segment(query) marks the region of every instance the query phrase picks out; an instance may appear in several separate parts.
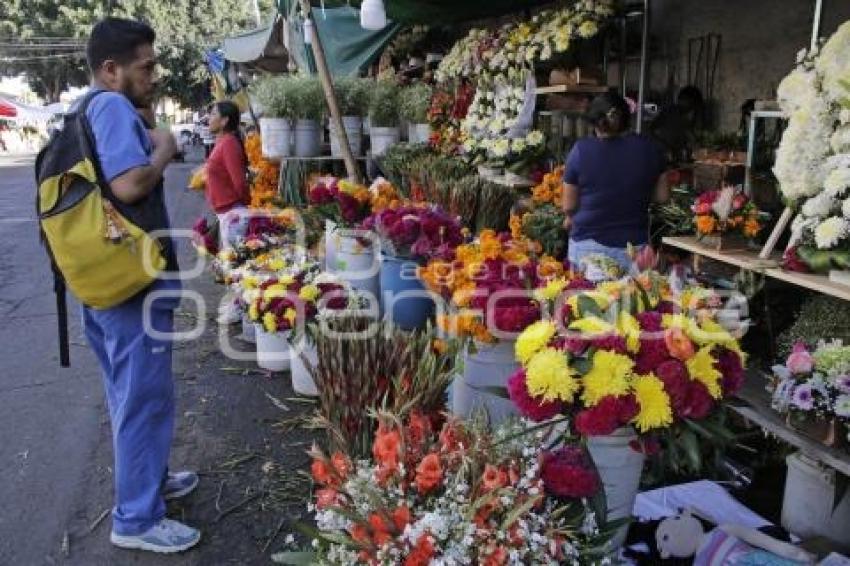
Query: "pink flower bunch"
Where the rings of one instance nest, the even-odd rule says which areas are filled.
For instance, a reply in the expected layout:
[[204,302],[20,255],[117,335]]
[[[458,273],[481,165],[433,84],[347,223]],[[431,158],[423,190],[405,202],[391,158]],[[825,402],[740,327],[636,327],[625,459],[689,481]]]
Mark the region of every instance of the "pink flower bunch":
[[397,208],[388,208],[369,216],[363,223],[362,227],[367,230],[374,230],[381,239],[385,249],[396,256],[426,260],[437,258],[444,259],[451,257],[454,249],[463,242],[463,233],[460,221],[436,206],[423,206],[408,205]]

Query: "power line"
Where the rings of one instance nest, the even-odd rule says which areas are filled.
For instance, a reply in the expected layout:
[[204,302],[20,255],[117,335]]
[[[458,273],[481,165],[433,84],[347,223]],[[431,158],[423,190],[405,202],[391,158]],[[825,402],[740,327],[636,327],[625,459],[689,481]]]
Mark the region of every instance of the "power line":
[[15,63],[36,61],[65,58],[77,59],[81,59],[85,58],[85,52],[76,52],[74,53],[69,53],[48,55],[17,57],[10,57],[0,56],[0,62],[8,63],[13,62]]

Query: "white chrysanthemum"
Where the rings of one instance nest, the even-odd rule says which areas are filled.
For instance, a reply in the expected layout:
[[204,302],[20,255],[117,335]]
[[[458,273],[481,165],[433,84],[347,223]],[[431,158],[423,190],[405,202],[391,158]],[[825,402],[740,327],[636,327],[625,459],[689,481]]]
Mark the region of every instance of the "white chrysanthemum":
[[534,130],[527,135],[526,139],[527,143],[531,146],[537,146],[543,143],[544,139],[543,133],[537,130]]
[[837,198],[842,196],[850,186],[850,168],[835,168],[826,177],[824,181],[824,192],[832,197]]
[[840,153],[850,151],[850,125],[848,125],[837,128],[830,139],[830,146],[835,153]]
[[838,396],[835,402],[834,409],[836,416],[843,418],[850,418],[850,395],[845,395]]
[[850,233],[850,222],[841,217],[830,217],[819,224],[814,231],[815,242],[818,248],[822,250],[828,250],[833,248],[844,238]]
[[846,125],[850,125],[850,108],[842,108],[839,113],[839,120],[841,124]]
[[816,62],[815,67],[822,77],[822,82],[823,89],[831,101],[837,101],[850,95],[846,87],[840,83],[850,77],[850,58],[848,54],[850,50],[850,21],[843,24],[824,45]]
[[517,138],[512,140],[511,145],[511,150],[516,153],[521,153],[527,148],[527,144],[524,138]]
[[797,67],[782,80],[777,89],[777,99],[782,109],[785,113],[790,114],[804,106],[818,95],[817,86],[817,77],[813,71]]
[[850,219],[850,198],[848,198],[843,201],[842,206],[842,214],[845,219]]
[[836,201],[828,193],[822,193],[807,200],[803,205],[801,211],[804,216],[808,218],[825,218],[829,216],[836,205]]
[[494,142],[492,146],[492,152],[494,156],[499,158],[504,157],[508,154],[510,147],[510,142],[506,139],[499,139]]
[[828,110],[822,101],[812,100],[809,107],[799,109],[791,115],[790,120],[776,153],[776,160],[773,171],[779,181],[782,194],[788,199],[794,201],[807,196],[812,196],[820,192],[825,175],[824,162],[830,150],[828,142],[832,132],[832,123]]

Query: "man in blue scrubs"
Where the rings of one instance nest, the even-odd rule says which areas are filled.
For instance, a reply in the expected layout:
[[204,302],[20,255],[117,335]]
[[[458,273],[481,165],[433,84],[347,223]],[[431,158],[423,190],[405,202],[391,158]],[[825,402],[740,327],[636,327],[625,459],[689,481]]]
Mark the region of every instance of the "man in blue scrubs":
[[[174,295],[145,302],[152,290],[179,291],[178,267],[171,239],[159,238],[167,264],[166,271],[147,290],[117,306],[104,311],[83,307],[83,319],[86,336],[102,367],[113,436],[115,502],[110,540],[115,546],[164,553],[182,552],[198,543],[201,534],[197,530],[165,517],[165,500],[185,496],[197,487],[198,476],[193,472],[168,473],[168,462],[174,426],[174,388],[171,369],[172,349],[170,341],[150,332],[169,333],[173,331],[173,310],[179,301]],[[177,150],[175,141],[169,130],[149,129],[138,110],[152,107],[157,69],[153,47],[155,34],[148,25],[134,21],[108,18],[94,26],[87,44],[87,58],[92,77],[93,95],[86,110],[108,199],[120,212],[147,231],[167,230],[169,225],[163,194],[163,172]]]

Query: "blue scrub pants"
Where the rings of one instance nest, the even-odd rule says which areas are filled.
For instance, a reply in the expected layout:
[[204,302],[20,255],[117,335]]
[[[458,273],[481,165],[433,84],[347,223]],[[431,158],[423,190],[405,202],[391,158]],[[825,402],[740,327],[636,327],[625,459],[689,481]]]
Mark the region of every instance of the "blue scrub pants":
[[[145,332],[143,317],[144,292],[117,307],[101,310],[83,307],[83,321],[86,336],[103,369],[105,390],[113,434],[115,505],[112,512],[114,533],[127,536],[139,535],[147,530],[165,516],[165,503],[161,494],[161,487],[166,476],[174,424],[174,386],[172,376],[172,343],[168,340],[154,339]],[[161,332],[171,332],[173,328],[173,311],[177,302],[173,299],[160,299],[152,303],[149,318],[151,327]]]

